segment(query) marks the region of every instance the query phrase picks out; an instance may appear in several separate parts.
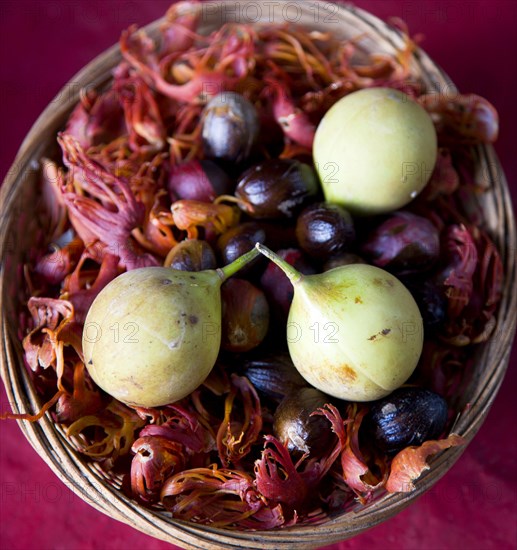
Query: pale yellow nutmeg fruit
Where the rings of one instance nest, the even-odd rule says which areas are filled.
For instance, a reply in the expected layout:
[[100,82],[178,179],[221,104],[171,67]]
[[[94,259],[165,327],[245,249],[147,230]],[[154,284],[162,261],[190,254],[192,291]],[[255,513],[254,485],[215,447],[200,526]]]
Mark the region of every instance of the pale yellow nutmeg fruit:
[[326,200],[345,207],[355,215],[373,215],[393,211],[404,206],[416,198],[428,182],[434,168],[437,156],[437,135],[432,119],[422,106],[402,92],[388,88],[367,88],[350,94],[341,99],[326,112],[317,129],[313,149],[314,160]]

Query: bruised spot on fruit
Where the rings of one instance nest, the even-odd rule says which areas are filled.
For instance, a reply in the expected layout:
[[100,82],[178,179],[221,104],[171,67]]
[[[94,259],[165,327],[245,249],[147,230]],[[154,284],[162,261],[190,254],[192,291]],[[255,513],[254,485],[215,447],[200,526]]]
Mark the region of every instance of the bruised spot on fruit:
[[347,364],[345,364],[340,367],[340,371],[341,373],[343,378],[348,382],[352,382],[356,380],[357,378],[357,374],[354,369],[353,369]]
[[383,287],[388,287],[393,288],[395,283],[390,279],[383,279],[379,278],[375,277],[377,278],[372,279],[372,283],[376,286]]
[[189,318],[189,322],[193,325],[197,324],[198,320],[198,317],[194,315],[190,315]]
[[323,384],[328,384],[329,382],[328,378],[325,374],[326,371],[324,370],[320,371],[322,372],[318,372],[317,376],[319,381]]
[[355,301],[356,304],[362,304],[363,302],[361,298],[362,297],[356,296],[354,301]]
[[89,365],[93,365],[93,361],[94,360],[90,359],[87,364]]
[[382,330],[375,334],[374,334],[367,339],[370,341],[374,341],[380,336],[387,336],[391,331],[391,329],[387,328],[386,328]]
[[160,282],[164,285],[169,285],[173,282],[169,279],[164,279]]

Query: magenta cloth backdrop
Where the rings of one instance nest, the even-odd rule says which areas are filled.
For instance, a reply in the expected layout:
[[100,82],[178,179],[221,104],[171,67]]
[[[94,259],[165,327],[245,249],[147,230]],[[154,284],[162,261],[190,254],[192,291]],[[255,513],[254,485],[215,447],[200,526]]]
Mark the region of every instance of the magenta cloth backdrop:
[[[517,549],[517,414],[515,392],[517,385],[517,355],[515,346],[506,378],[483,427],[452,470],[431,490],[393,519],[349,541],[329,546],[326,550],[363,549],[370,550],[455,549]],[[24,137],[37,117],[62,87],[80,68],[118,40],[121,30],[133,23],[143,25],[163,15],[170,2],[159,0],[90,1],[72,0],[0,0],[0,177],[5,175]],[[517,3],[511,0],[397,1],[357,1],[358,6],[382,18],[399,15],[407,22],[411,33],[425,33],[423,48],[450,76],[462,92],[474,92],[488,98],[499,111],[501,122],[500,138],[496,146],[516,202],[517,82],[515,55],[517,48]],[[61,483],[26,441],[15,422],[0,422],[0,546],[2,550],[106,550],[143,548],[151,550],[168,550],[175,547],[149,537],[96,511]],[[2,386],[2,411],[7,407],[5,393]]]

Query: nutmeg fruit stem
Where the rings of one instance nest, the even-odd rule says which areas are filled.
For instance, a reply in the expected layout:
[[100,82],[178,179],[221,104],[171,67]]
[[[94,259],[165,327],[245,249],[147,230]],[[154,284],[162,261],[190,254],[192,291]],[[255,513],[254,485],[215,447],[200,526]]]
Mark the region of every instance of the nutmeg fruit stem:
[[229,264],[221,268],[218,268],[215,270],[217,274],[221,279],[222,283],[230,277],[236,273],[247,264],[257,257],[259,254],[259,250],[253,249],[248,252],[244,254]]
[[295,269],[287,262],[261,243],[256,243],[255,248],[261,253],[278,266],[286,275],[289,279],[293,286],[299,283],[302,279],[303,275]]

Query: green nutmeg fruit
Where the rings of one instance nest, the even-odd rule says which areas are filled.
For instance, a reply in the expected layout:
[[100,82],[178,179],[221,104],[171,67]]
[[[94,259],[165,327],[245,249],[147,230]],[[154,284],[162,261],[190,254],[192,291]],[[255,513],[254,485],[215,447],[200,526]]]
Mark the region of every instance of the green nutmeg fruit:
[[352,93],[342,98],[326,112],[317,128],[313,149],[315,163],[326,200],[343,206],[355,214],[368,215],[390,212],[406,205],[418,195],[427,183],[435,166],[437,155],[437,135],[431,117],[418,103],[402,92],[388,88],[367,88]]
[[413,372],[421,355],[423,344],[423,324],[419,309],[411,294],[399,280],[382,269],[367,264],[355,264],[338,267],[320,274],[304,276],[264,246],[257,243],[257,248],[281,268],[293,283],[294,297],[290,308],[287,327],[287,336],[289,351],[294,365],[309,384],[329,395],[349,401],[371,401],[384,397],[403,384]]
[[219,352],[221,339],[221,303],[220,286],[225,280],[258,255],[258,251],[252,250],[221,269],[192,272],[182,271],[164,267],[149,267],[132,270],[117,277],[100,292],[90,307],[84,325],[82,341],[85,366],[95,383],[113,397],[131,406],[150,407],[162,406],[182,399],[202,384],[214,366]]

